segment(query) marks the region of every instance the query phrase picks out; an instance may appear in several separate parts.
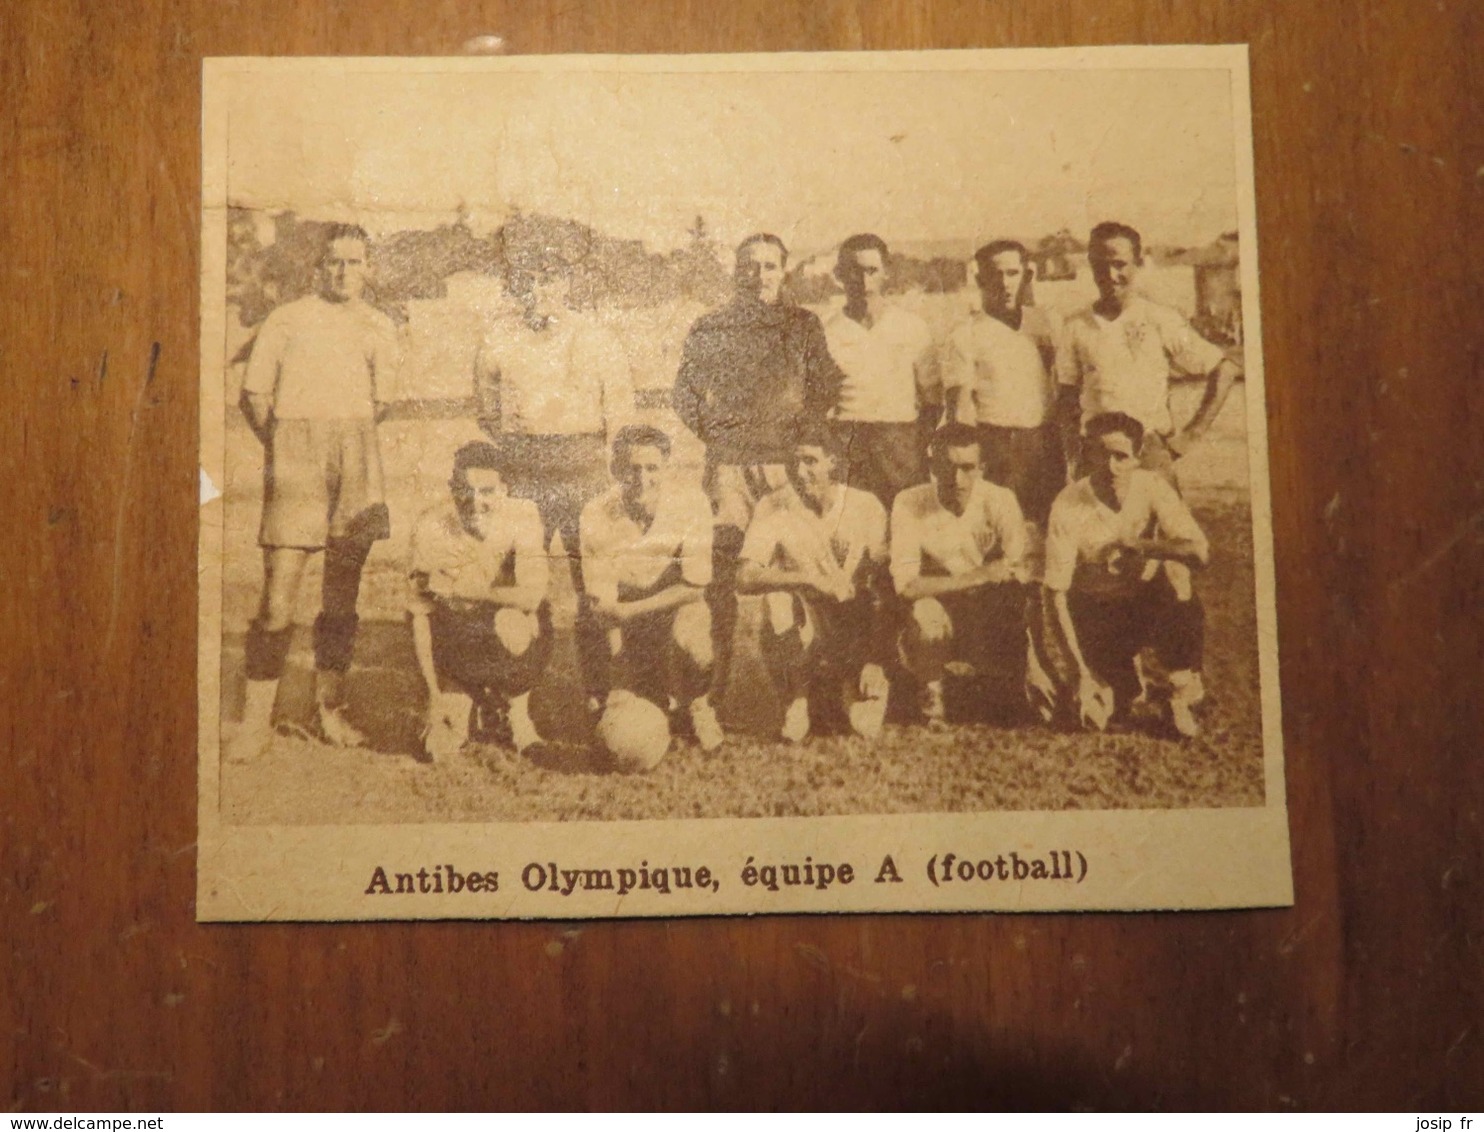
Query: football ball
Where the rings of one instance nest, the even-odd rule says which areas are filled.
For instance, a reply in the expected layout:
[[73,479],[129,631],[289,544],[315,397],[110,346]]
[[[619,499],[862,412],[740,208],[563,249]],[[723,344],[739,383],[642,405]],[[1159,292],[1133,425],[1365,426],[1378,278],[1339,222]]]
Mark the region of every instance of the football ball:
[[653,769],[664,759],[670,747],[671,736],[668,716],[662,709],[647,699],[625,692],[615,692],[610,697],[597,728],[598,738],[610,756],[615,770],[626,773],[643,772]]

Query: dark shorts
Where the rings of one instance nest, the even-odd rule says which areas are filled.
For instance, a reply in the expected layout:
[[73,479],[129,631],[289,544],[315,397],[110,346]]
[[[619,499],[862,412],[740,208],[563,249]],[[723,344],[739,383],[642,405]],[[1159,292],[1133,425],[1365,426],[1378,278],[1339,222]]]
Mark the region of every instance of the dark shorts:
[[1012,491],[1016,496],[1025,517],[1041,526],[1046,524],[1052,502],[1067,482],[1067,468],[1057,428],[1052,423],[1038,428],[1020,428],[980,425],[981,449],[986,478]]
[[847,484],[875,494],[889,512],[897,494],[906,488],[928,482],[929,477],[926,451],[928,436],[923,425],[916,421],[904,423],[841,421],[837,425],[847,443]]
[[390,526],[375,424],[371,419],[317,420],[276,420],[271,439],[265,451],[265,491],[259,542],[264,547],[292,547],[314,550],[323,548],[329,538],[371,541],[390,537]]
[[1204,612],[1198,596],[1186,601],[1178,600],[1163,570],[1128,594],[1094,595],[1073,588],[1068,594],[1068,604],[1080,647],[1090,668],[1114,689],[1122,705],[1138,694],[1141,686],[1134,660],[1143,648],[1150,647],[1156,660],[1168,671],[1201,670],[1204,641]]
[[[761,631],[765,647],[771,647],[767,642],[789,634],[791,629],[802,629],[806,621],[813,626],[813,639],[806,653],[810,679],[854,679],[867,664],[887,665],[891,660],[893,648],[891,609],[870,593],[842,602],[795,592],[776,591],[767,595]],[[791,626],[781,632],[772,622],[772,604],[775,600],[791,602]]]
[[622,626],[620,651],[611,657],[608,677],[610,688],[626,690],[662,706],[667,706],[671,690],[679,684],[671,670],[674,661],[673,629],[678,609],[669,609],[631,620]]
[[457,691],[476,696],[494,690],[512,697],[530,691],[545,669],[552,647],[552,625],[548,607],[544,603],[534,616],[539,631],[529,648],[519,656],[513,655],[497,637],[493,620],[500,607],[493,603],[435,600],[429,612],[434,667],[441,691]]
[[[676,618],[685,605],[655,612],[628,621],[621,626],[619,652],[610,655],[607,673],[607,688],[626,690],[662,706],[666,706],[673,692],[680,699],[692,698],[703,690],[698,685],[701,674],[688,671],[675,645],[674,635]],[[623,602],[642,600],[683,582],[682,568],[675,563],[653,585],[646,587],[619,586],[619,600]],[[604,649],[612,648],[604,632]]]
[[1026,586],[1010,582],[942,595],[936,599],[942,604],[952,626],[951,653],[953,659],[967,663],[977,672],[983,674],[999,673],[1007,679],[1018,680],[1023,674],[1026,655]]
[[773,592],[767,599],[791,601],[793,627],[801,630],[806,618],[813,627],[813,642],[803,651],[784,643],[795,638],[791,632],[780,635],[765,607],[760,644],[763,660],[780,694],[786,698],[800,694],[808,698],[811,726],[820,732],[849,732],[849,707],[858,697],[858,680],[866,664],[886,664],[891,642],[881,640],[882,609],[870,594],[843,603],[797,593]]
[[882,610],[870,596],[861,596],[842,603],[823,599],[813,600],[796,595],[795,600],[805,606],[815,627],[815,641],[811,656],[814,671],[818,679],[853,679],[867,663],[882,663],[888,658],[880,647],[878,623]]
[[499,435],[498,443],[509,458],[507,479],[511,497],[534,501],[542,517],[545,536],[549,541],[554,532],[561,531],[566,550],[573,554],[579,553],[576,544],[581,511],[590,500],[603,493],[610,486],[607,442],[603,434],[551,435],[531,435],[508,433]]

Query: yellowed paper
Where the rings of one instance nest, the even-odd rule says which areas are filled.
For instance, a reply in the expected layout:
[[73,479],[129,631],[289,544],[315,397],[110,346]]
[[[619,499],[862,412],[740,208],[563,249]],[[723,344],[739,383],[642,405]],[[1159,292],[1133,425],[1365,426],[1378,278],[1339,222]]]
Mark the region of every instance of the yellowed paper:
[[201,400],[199,917],[204,920],[609,917],[785,912],[1216,908],[1292,903],[1279,700],[1246,48],[1216,47],[729,56],[207,60],[204,71]]

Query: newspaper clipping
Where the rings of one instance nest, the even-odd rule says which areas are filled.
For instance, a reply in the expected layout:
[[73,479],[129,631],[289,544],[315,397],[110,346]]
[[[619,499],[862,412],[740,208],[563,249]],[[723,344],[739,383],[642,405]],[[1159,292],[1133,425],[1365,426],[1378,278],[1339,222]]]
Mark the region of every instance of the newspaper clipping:
[[817,912],[1216,908],[1292,903],[1277,666],[1247,53],[1218,47],[727,56],[208,60],[204,69],[201,400],[199,916],[204,920],[612,917]]

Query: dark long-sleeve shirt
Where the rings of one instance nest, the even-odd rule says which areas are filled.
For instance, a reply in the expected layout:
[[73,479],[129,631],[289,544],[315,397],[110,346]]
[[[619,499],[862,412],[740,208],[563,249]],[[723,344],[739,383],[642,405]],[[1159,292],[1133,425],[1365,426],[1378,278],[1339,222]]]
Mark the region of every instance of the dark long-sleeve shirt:
[[803,308],[786,304],[766,305],[734,301],[697,319],[687,336],[672,397],[673,406],[680,419],[706,444],[708,458],[712,463],[735,464],[783,463],[789,453],[792,435],[800,419],[825,417],[836,405],[843,376],[830,356],[820,319]]

